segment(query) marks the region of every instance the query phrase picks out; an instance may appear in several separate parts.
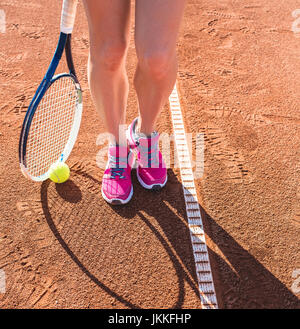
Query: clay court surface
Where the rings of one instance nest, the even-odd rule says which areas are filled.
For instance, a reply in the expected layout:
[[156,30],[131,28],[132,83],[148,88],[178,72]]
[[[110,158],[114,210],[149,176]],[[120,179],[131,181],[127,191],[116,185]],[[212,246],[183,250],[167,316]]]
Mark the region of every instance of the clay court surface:
[[[133,171],[134,197],[126,207],[112,207],[101,198],[100,189],[103,170],[97,167],[96,157],[105,147],[96,143],[98,135],[105,131],[95,111],[88,89],[86,67],[89,45],[87,24],[82,4],[79,4],[73,37],[73,51],[76,68],[84,93],[84,113],[78,140],[68,161],[72,171],[70,181],[57,186],[51,181],[35,183],[26,179],[20,172],[17,152],[19,135],[24,115],[32,97],[48,66],[57,43],[61,1],[29,1],[1,0],[0,7],[6,13],[6,33],[0,33],[0,169],[0,267],[6,274],[6,293],[0,293],[0,308],[200,308],[198,285],[179,172],[172,159],[168,185],[159,193],[149,192],[140,187]],[[300,308],[298,276],[300,267],[300,117],[299,109],[300,39],[292,30],[293,11],[299,7],[299,1],[229,1],[189,0],[187,5],[178,43],[179,68],[178,89],[187,133],[203,133],[205,142],[205,167],[203,177],[195,180],[202,213],[219,308]],[[173,134],[169,108],[167,103],[158,122],[158,131]],[[136,97],[132,87],[128,103],[127,124],[137,115]],[[136,63],[133,41],[128,54],[128,69],[131,85]]]

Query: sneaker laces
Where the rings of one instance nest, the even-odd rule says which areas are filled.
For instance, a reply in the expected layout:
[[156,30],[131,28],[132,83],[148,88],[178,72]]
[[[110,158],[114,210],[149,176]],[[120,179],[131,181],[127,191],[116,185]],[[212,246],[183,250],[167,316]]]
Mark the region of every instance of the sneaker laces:
[[143,163],[147,163],[149,168],[151,168],[153,164],[155,168],[157,166],[159,165],[159,156],[158,143],[155,143],[154,145],[150,142],[147,147],[143,146],[144,145],[139,145],[141,159]]
[[[119,177],[119,179],[125,179],[125,176],[123,175],[125,171],[125,169],[127,165],[127,157],[122,157],[109,155],[109,164],[110,174],[111,174],[110,178],[114,179],[117,177]],[[122,167],[119,166],[122,165]]]

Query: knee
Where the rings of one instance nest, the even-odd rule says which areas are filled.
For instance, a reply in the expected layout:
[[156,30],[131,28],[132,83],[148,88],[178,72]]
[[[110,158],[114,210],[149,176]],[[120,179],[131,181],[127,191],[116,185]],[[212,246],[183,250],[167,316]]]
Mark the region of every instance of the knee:
[[142,55],[138,56],[139,62],[139,66],[141,70],[146,72],[153,78],[158,80],[162,79],[169,73],[170,69],[171,66],[174,60],[174,53],[170,53],[169,51],[165,50],[158,50],[160,51],[153,50],[155,51],[150,51],[142,53]]
[[100,68],[105,69],[109,71],[114,71],[118,69],[124,61],[125,59],[127,48],[127,43],[122,41],[118,42],[109,41],[109,42],[95,46],[91,45],[90,54],[90,64],[95,68]]

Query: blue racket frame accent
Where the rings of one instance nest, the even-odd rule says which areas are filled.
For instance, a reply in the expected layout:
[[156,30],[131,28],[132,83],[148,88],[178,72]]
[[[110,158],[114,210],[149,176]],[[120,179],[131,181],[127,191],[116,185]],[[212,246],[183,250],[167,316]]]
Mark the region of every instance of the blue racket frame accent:
[[[60,78],[64,76],[70,76],[78,85],[78,79],[77,79],[74,67],[71,50],[71,34],[66,34],[61,31],[59,38],[57,47],[48,69],[31,102],[27,110],[23,123],[20,136],[19,147],[19,160],[22,165],[26,167],[26,146],[30,128],[30,126],[36,110],[42,98],[46,92],[53,82]],[[65,49],[67,62],[70,73],[66,75],[66,73],[57,75],[53,78],[55,72],[63,54]]]

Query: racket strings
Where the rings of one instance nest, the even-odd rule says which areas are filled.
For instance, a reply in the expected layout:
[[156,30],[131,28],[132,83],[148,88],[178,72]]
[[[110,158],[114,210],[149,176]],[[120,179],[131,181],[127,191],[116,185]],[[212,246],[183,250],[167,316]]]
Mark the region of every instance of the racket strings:
[[49,88],[42,99],[36,110],[31,124],[26,147],[26,165],[27,169],[32,176],[38,177],[47,172],[50,166],[60,158],[70,137],[71,132],[74,120],[76,107],[78,103],[78,94],[72,79],[68,77],[61,77],[54,82]]

